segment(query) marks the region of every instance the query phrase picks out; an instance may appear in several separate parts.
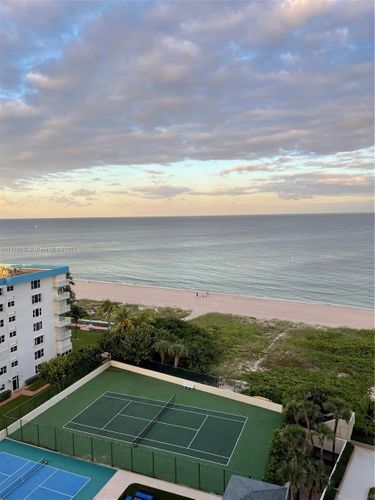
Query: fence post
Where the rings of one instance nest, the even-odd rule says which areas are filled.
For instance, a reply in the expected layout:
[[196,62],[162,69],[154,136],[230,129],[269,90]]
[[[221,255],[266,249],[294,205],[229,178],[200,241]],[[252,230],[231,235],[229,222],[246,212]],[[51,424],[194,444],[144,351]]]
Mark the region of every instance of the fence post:
[[154,459],[155,461],[154,452],[153,450],[151,451],[152,457],[152,477],[155,477],[155,466]]
[[114,466],[113,453],[113,442],[111,439],[110,444],[110,462],[112,467]]
[[91,461],[94,461],[94,457],[93,444],[93,440],[92,436],[90,436],[90,440],[91,452]]
[[222,493],[224,494],[225,490],[225,468],[221,469],[223,470],[223,489]]
[[201,487],[201,465],[199,461],[198,463],[198,480],[199,490]]
[[57,430],[55,426],[54,428],[54,435],[55,446],[54,448],[56,452],[57,450]]
[[23,430],[22,419],[20,419],[20,432],[21,440],[23,443]]
[[179,482],[177,480],[177,457],[174,457],[174,467],[175,473],[174,475],[175,479],[175,483]]
[[39,425],[40,424],[36,423],[37,433],[37,438],[38,448],[40,445],[40,432]]
[[73,432],[72,434],[72,448],[73,456],[75,456],[75,436],[74,438],[75,434]]
[[131,445],[130,449],[131,465],[130,463],[131,467],[131,471],[133,472],[134,471],[133,460],[133,445]]

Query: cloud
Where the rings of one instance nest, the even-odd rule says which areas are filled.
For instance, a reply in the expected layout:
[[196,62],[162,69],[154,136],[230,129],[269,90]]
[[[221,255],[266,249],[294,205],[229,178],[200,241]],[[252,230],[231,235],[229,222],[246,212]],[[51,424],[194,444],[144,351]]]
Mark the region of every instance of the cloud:
[[47,201],[54,203],[62,204],[66,206],[81,207],[83,207],[91,205],[92,199],[91,201],[88,197],[85,201],[78,200],[74,198],[65,196],[65,195],[57,193],[55,193],[49,197]]
[[192,189],[188,187],[184,186],[160,185],[153,186],[142,186],[134,187],[130,188],[130,192],[137,196],[150,199],[169,199],[185,194],[191,193]]
[[85,197],[90,196],[96,193],[95,192],[95,191],[84,189],[79,189],[72,192],[71,195],[77,197]]
[[[184,10],[173,2],[144,2],[141,9],[136,2],[88,1],[31,2],[19,0],[0,2],[3,34],[0,38],[1,65],[0,82],[3,90],[0,99],[1,137],[1,184],[11,186],[19,179],[53,178],[55,174],[87,171],[102,166],[134,166],[128,176],[138,176],[137,168],[159,181],[171,164],[188,160],[199,162],[218,160],[237,166],[220,169],[222,176],[228,176],[228,183],[236,180],[236,174],[266,176],[273,183],[275,174],[305,171],[358,170],[358,176],[371,169],[371,161],[359,151],[366,151],[373,143],[373,5],[365,1],[350,2],[297,0],[270,2],[184,2]],[[185,166],[180,171],[184,186],[166,185],[140,186],[129,191],[134,195],[158,200],[196,192],[194,174]],[[240,188],[230,185],[227,192],[242,195]],[[284,178],[285,182],[298,182],[292,177]],[[328,189],[325,183],[320,183],[322,192]]]
[[35,73],[29,72],[27,76],[28,81],[35,87],[41,90],[55,90],[55,91],[64,89],[70,83],[66,80],[62,79],[54,79],[39,73]]

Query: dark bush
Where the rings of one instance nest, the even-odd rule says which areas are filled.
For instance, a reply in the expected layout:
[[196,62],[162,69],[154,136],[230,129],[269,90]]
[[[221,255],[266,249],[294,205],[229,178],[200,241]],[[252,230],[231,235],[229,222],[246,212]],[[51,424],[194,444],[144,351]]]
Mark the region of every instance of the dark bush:
[[6,390],[0,393],[0,401],[4,401],[9,398],[11,394],[11,390]]
[[28,386],[32,384],[40,379],[40,375],[38,374],[36,375],[35,375],[25,380],[25,385]]

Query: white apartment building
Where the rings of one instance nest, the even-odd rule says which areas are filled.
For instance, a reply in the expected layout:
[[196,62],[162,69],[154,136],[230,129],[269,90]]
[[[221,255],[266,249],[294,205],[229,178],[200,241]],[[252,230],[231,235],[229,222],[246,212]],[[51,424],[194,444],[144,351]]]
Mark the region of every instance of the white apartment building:
[[0,264],[0,392],[9,389],[13,391],[23,386],[26,380],[38,373],[38,368],[41,363],[59,355],[63,355],[72,351],[70,324],[70,318],[63,315],[71,310],[67,301],[70,293],[64,290],[68,283],[66,275],[69,271],[68,267],[17,266],[4,264]]

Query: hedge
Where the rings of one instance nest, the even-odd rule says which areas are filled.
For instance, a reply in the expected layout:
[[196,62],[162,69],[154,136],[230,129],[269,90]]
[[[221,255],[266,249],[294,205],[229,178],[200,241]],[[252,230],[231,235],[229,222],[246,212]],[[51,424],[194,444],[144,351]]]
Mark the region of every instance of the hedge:
[[9,390],[6,390],[0,393],[0,400],[1,402],[4,401],[9,398],[11,394],[11,390],[7,389]]
[[36,375],[35,375],[25,380],[25,385],[28,386],[32,384],[40,379],[40,375],[38,374]]
[[338,489],[344,476],[348,464],[352,454],[354,450],[354,446],[349,442],[347,442],[343,451],[337,463],[334,471],[329,480],[329,484],[326,491],[324,496],[324,500],[334,500]]

